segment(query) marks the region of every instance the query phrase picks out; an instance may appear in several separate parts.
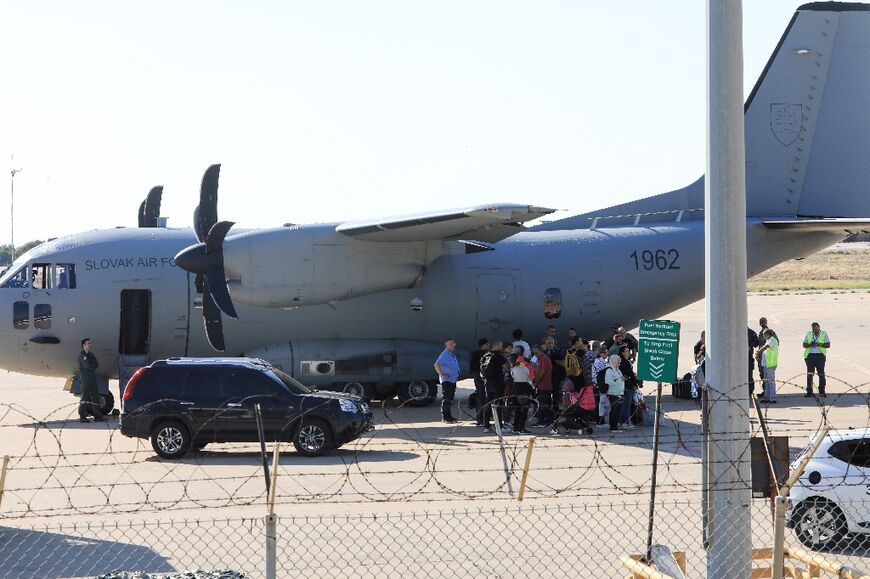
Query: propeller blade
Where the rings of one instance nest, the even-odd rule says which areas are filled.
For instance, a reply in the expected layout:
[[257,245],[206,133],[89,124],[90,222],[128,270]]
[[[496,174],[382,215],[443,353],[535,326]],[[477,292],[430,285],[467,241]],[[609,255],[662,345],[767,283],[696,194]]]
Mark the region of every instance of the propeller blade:
[[193,219],[194,225],[193,229],[198,242],[203,243],[205,239],[205,235],[202,233],[200,225],[200,208],[201,207],[197,206],[194,211],[194,217]]
[[203,290],[207,289],[219,309],[225,314],[235,319],[239,318],[237,314],[228,291],[225,275],[223,268],[215,268],[209,269],[206,273],[206,283]]
[[200,242],[204,241],[209,231],[217,221],[217,205],[218,191],[220,168],[221,164],[214,164],[207,169],[202,178],[200,196],[200,202],[194,215],[194,227],[197,237]]
[[226,236],[229,231],[234,224],[234,222],[226,221],[221,221],[213,225],[208,232],[205,243],[206,243],[206,255],[221,252],[222,254],[223,243]]
[[138,215],[138,227],[140,228],[144,227],[145,212],[146,200],[143,200],[139,206]]
[[145,227],[157,227],[159,218],[162,198],[163,188],[162,186],[154,186],[149,192],[145,202],[143,215],[144,219]]
[[204,282],[203,293],[203,316],[204,326],[209,343],[213,349],[223,352],[225,350],[225,346],[222,323],[221,312],[215,303],[209,291],[207,282]]

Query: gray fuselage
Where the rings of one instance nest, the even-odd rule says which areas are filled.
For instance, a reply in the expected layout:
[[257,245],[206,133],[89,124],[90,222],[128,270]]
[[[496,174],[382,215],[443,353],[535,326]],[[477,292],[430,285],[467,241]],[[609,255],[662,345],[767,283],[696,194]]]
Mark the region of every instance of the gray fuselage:
[[[495,251],[440,256],[413,288],[380,292],[357,298],[289,309],[238,305],[239,320],[225,319],[226,355],[262,354],[279,346],[303,342],[342,344],[351,357],[357,343],[390,340],[423,345],[413,363],[405,364],[389,380],[431,380],[434,373],[428,353],[436,355],[444,338],[455,337],[463,354],[474,348],[477,338],[508,339],[515,328],[523,328],[529,342],[537,342],[551,323],[563,337],[572,326],[584,337],[603,338],[616,321],[633,328],[639,319],[659,317],[703,297],[704,232],[702,219],[631,227],[523,232],[494,245]],[[104,376],[117,377],[124,333],[131,330],[120,321],[124,312],[123,291],[148,290],[149,307],[143,327],[133,330],[146,335],[148,360],[177,356],[214,356],[206,340],[192,276],[174,265],[173,256],[196,241],[191,230],[150,228],[120,229],[89,232],[50,241],[20,257],[9,271],[36,264],[75,264],[76,289],[1,288],[0,293],[0,368],[31,374],[64,377],[72,374],[81,338],[90,337]],[[770,231],[757,221],[748,221],[749,276],[787,259],[805,256],[842,239],[841,234]],[[16,301],[20,316],[23,301],[32,317],[38,303],[42,314],[50,307],[50,326],[28,319],[28,326],[16,328],[12,320]],[[291,360],[284,368],[300,376],[300,366]]]

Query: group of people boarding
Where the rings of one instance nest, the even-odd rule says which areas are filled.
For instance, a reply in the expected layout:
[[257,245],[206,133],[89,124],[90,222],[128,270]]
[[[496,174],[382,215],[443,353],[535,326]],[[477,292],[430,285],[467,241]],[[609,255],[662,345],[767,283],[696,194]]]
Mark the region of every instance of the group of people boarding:
[[[500,431],[529,435],[528,427],[545,429],[548,433],[556,434],[560,425],[566,429],[589,430],[588,425],[596,424],[616,432],[634,428],[633,419],[643,399],[633,366],[637,351],[638,341],[621,326],[615,324],[612,336],[603,341],[585,341],[571,327],[563,349],[557,342],[555,327],[549,326],[546,334],[534,347],[528,344],[521,329],[514,330],[511,340],[479,340],[477,349],[472,353],[470,371],[475,381],[477,405],[477,426],[493,433],[496,415]],[[535,408],[536,423],[528,425],[530,408]],[[452,417],[443,415],[444,421],[453,422]]]

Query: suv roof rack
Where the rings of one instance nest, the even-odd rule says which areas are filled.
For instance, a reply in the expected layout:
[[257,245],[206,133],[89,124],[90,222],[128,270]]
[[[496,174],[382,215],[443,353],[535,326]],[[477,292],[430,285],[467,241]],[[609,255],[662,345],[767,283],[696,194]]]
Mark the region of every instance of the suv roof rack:
[[156,360],[150,365],[155,366],[194,365],[211,366],[236,366],[252,368],[273,368],[270,363],[260,358],[238,357],[171,357],[166,359]]

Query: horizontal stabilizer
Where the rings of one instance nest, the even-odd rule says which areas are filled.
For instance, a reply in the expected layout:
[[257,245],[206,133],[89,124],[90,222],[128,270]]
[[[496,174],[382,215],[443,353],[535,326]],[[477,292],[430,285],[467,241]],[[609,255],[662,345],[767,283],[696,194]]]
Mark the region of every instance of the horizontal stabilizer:
[[870,218],[823,218],[819,219],[798,219],[764,220],[762,223],[768,228],[781,230],[785,229],[807,231],[841,232],[850,234],[870,232]]
[[496,242],[525,230],[524,223],[551,213],[556,210],[536,206],[507,204],[495,204],[456,210],[449,210],[388,218],[344,223],[336,226],[336,232],[347,236],[366,241],[389,242],[401,242],[447,240],[460,239],[487,242]]

